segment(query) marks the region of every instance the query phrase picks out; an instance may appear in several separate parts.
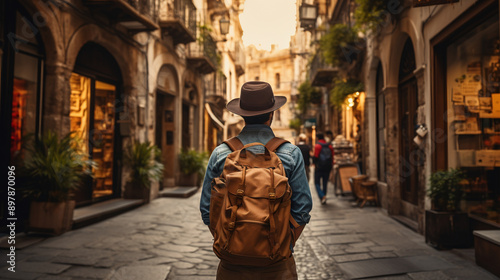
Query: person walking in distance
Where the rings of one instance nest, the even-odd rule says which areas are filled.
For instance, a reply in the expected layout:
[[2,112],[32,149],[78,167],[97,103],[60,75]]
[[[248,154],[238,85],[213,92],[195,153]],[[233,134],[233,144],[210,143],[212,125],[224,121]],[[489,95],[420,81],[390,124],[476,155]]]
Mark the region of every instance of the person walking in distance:
[[310,176],[310,159],[311,147],[307,144],[306,143],[306,135],[302,133],[299,136],[299,141],[297,145],[301,152],[304,160],[304,164],[306,173],[306,175],[309,182]]
[[286,97],[275,96],[270,85],[262,81],[252,81],[242,84],[240,98],[232,99],[227,105],[227,110],[243,117],[245,125],[239,135],[225,141],[214,149],[209,159],[203,184],[200,202],[200,210],[203,222],[207,225],[214,238],[213,250],[220,260],[217,272],[217,280],[247,279],[297,279],[297,271],[293,254],[293,247],[305,226],[309,222],[312,200],[305,171],[303,158],[300,149],[288,142],[275,137],[271,128],[274,112],[286,103]]
[[326,142],[322,133],[317,133],[316,135],[317,143],[314,149],[314,155],[313,160],[315,167],[314,181],[317,192],[322,204],[326,204],[326,199],[327,189],[329,178],[330,173],[333,167],[334,152],[333,148],[330,144]]

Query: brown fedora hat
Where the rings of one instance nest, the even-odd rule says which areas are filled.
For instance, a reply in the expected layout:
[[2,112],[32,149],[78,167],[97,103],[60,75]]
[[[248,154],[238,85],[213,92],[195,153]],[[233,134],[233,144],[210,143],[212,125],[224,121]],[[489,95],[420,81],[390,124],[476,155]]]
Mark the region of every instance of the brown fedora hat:
[[287,98],[283,96],[275,96],[269,83],[260,81],[249,81],[242,85],[240,98],[232,99],[226,106],[230,112],[243,116],[254,116],[272,112],[278,109],[286,103]]

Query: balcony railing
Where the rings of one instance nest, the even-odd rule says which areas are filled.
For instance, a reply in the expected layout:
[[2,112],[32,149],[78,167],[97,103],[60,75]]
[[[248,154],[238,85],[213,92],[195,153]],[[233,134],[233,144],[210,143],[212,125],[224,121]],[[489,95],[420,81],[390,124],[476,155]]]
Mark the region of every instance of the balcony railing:
[[161,7],[161,9],[166,9],[167,12],[161,11],[160,16],[160,25],[162,29],[162,33],[167,36],[170,36],[175,44],[187,44],[196,40],[196,8],[191,0],[163,0]]
[[313,86],[324,86],[332,83],[332,79],[337,75],[338,71],[338,67],[334,67],[325,63],[320,53],[316,53],[311,63],[309,73],[310,77],[309,78]]
[[113,22],[119,23],[125,27],[130,31],[134,32],[151,31],[160,28],[157,24],[158,18],[158,5],[156,0],[85,0],[84,3],[95,11],[105,14]]
[[238,77],[244,74],[245,72],[245,52],[244,47],[241,41],[239,41],[234,44],[234,50],[232,53],[235,63],[236,69],[236,73]]
[[217,49],[216,44],[212,37],[208,33],[204,33],[197,42],[191,43],[188,47],[187,57],[188,63],[192,64],[197,69],[203,74],[208,74],[214,72],[218,67],[219,62],[218,61]]

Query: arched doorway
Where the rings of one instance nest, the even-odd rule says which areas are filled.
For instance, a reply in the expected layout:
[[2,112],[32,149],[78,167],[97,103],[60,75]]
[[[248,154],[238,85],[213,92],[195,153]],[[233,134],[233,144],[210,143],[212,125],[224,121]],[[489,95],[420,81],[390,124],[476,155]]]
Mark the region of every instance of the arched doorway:
[[166,168],[164,170],[164,174],[161,187],[171,187],[175,186],[175,167],[177,163],[176,159],[175,142],[177,114],[176,109],[176,99],[178,95],[178,82],[176,71],[172,66],[164,65],[161,68],[158,74],[157,84],[156,105],[156,128],[155,135],[156,145],[161,149],[163,162]]
[[118,163],[115,147],[120,147],[121,143],[116,124],[117,116],[117,105],[120,106],[119,96],[121,81],[121,73],[118,65],[111,54],[102,46],[92,42],[84,45],[78,54],[73,72],[70,79],[71,94],[70,101],[70,120],[71,128],[82,140],[82,149],[89,153],[91,157],[98,165],[94,172],[94,179],[78,191],[75,198],[79,205],[120,196],[119,172],[121,168]]
[[420,148],[412,141],[416,135],[415,128],[417,123],[418,91],[417,80],[414,73],[416,68],[414,48],[411,40],[409,37],[405,43],[401,57],[399,72],[399,102],[400,138],[400,180],[401,196],[402,200],[410,203],[416,205],[418,204],[418,191],[419,181],[418,167],[421,163],[420,157],[421,153]]
[[184,149],[197,148],[197,142],[199,138],[199,119],[198,106],[199,102],[198,100],[199,96],[196,87],[189,85],[186,88],[186,93],[183,100],[182,109],[182,142],[181,147]]

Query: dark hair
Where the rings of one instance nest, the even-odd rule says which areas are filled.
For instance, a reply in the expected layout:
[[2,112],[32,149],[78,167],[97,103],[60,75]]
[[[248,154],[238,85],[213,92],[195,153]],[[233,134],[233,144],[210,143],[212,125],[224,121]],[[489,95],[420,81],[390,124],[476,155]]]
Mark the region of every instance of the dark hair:
[[328,136],[332,135],[330,136],[333,136],[333,132],[330,130],[329,130],[324,133]]
[[254,116],[242,116],[245,121],[246,124],[263,124],[269,120],[270,118],[271,113],[267,113],[263,114]]
[[316,132],[316,136],[317,140],[324,140],[324,137],[323,133],[318,132],[317,134]]

